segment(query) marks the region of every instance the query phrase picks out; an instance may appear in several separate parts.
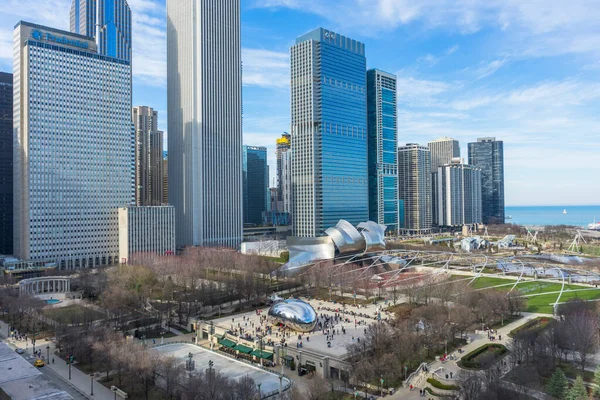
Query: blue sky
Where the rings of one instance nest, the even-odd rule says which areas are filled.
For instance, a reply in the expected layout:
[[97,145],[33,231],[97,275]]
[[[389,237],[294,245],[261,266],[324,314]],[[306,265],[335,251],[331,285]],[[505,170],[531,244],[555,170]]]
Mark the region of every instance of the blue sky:
[[[296,37],[314,28],[322,26],[364,42],[367,48],[367,65],[397,74],[399,91],[399,141],[425,144],[441,135],[460,139],[463,157],[467,156],[467,143],[483,136],[493,136],[505,141],[506,179],[506,200],[508,205],[567,205],[600,203],[600,6],[599,0],[302,0],[241,0],[244,72],[244,139],[246,144],[268,146],[273,176],[275,139],[284,131],[289,131],[289,49]],[[134,19],[134,105],[148,105],[158,110],[161,128],[166,131],[166,65],[165,0],[129,0]],[[0,70],[10,71],[12,63],[12,27],[21,19],[68,30],[70,0],[0,0]]]

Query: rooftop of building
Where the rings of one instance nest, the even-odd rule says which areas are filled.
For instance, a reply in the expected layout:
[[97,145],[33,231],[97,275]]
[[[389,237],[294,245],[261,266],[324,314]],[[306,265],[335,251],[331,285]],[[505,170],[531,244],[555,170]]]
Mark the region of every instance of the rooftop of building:
[[364,43],[321,27],[315,29],[300,36],[296,40],[296,44],[311,40],[331,44],[349,51],[364,56],[365,54],[365,47]]
[[456,141],[455,139],[447,137],[441,137],[432,141],[431,143],[441,142],[452,141]]
[[41,25],[21,20],[14,26],[14,30],[21,25],[23,25],[38,29],[55,32],[59,34],[66,35],[84,40],[95,41],[94,37],[91,37],[59,29],[43,25]]
[[11,400],[29,400],[38,399],[69,400],[74,398],[66,392],[60,389],[53,383],[45,378],[41,372],[21,356],[15,352],[4,343],[0,343],[0,393],[5,393]]

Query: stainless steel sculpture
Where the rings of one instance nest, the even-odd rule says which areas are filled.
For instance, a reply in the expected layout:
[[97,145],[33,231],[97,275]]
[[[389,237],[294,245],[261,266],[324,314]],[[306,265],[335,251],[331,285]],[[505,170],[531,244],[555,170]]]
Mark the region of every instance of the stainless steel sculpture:
[[328,228],[325,233],[332,239],[335,244],[339,254],[348,254],[362,252],[365,248],[365,238],[360,233],[352,224],[345,220],[340,220],[335,227]]
[[365,252],[382,251],[386,249],[385,236],[385,231],[387,228],[387,226],[378,224],[372,221],[368,221],[359,224],[358,227],[361,231],[360,232],[364,238],[366,243]]
[[310,332],[315,328],[317,321],[317,316],[315,311],[310,304],[300,300],[294,299],[288,299],[275,304],[268,310],[268,315],[272,323],[284,325],[298,332]]
[[330,260],[339,255],[349,255],[380,251],[384,251],[386,247],[384,234],[387,227],[371,221],[360,223],[358,229],[346,220],[340,220],[335,226],[326,230],[327,236],[315,238],[291,237],[286,238],[290,257],[288,262],[276,272],[289,276],[302,271],[305,266],[317,260]]

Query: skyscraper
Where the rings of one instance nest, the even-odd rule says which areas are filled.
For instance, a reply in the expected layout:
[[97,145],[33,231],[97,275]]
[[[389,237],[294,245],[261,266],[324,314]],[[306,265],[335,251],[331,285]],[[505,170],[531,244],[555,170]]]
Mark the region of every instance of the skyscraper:
[[397,111],[396,76],[376,69],[367,71],[367,107],[368,129],[368,157],[369,179],[369,219],[388,226],[388,231],[398,231],[398,177],[397,154]]
[[476,143],[468,143],[469,157],[469,164],[477,167],[482,170],[482,211],[484,224],[505,224],[504,170],[503,141],[497,141],[492,137],[478,138]]
[[135,191],[136,205],[141,206],[158,206],[163,204],[163,132],[158,129],[158,112],[149,107],[143,106],[132,107],[132,119],[135,131]]
[[63,267],[77,267],[112,264],[118,261],[119,246],[118,229],[118,208],[128,205],[131,200],[131,68],[129,62],[97,54],[95,42],[91,38],[21,21],[14,30],[14,192],[14,252],[17,257],[28,260],[52,261]]
[[168,157],[167,153],[163,151],[163,204],[169,204],[168,185]]
[[70,31],[82,35],[95,38],[99,54],[105,55],[127,61],[131,61],[132,35],[132,30],[131,11],[126,0],[73,0],[70,12]]
[[[454,158],[460,158],[460,145],[458,141],[447,137],[442,137],[427,144],[431,152],[431,160],[432,181],[437,181],[436,175],[440,166],[443,166],[451,163]],[[437,193],[437,187],[432,184],[432,220],[435,225],[440,218],[437,214],[439,207],[437,203],[438,198]]]
[[285,132],[276,142],[277,173],[277,211],[283,211],[283,192],[284,182],[282,181],[283,177],[283,160],[282,162],[283,155],[289,151],[291,147],[291,136]]
[[368,219],[367,125],[366,120],[366,61],[364,44],[320,27],[298,38],[291,50],[291,117],[292,185],[293,189],[292,208],[293,231],[295,236],[313,237],[322,235],[326,229],[333,226],[341,219],[357,224]]
[[13,76],[9,73],[0,72],[0,254],[5,255],[11,255],[13,252]]
[[266,147],[261,147],[249,146],[243,145],[243,197],[244,223],[258,225],[262,224],[262,213],[267,210],[269,199],[268,194],[270,190],[268,186],[268,176],[267,153]]
[[399,222],[401,225],[400,230],[418,234],[430,232],[432,224],[431,155],[428,147],[421,146],[417,144],[408,144],[398,149],[398,198],[403,205],[404,221]]
[[279,203],[279,212],[291,214],[292,210],[292,175],[291,177],[292,170],[291,165],[292,161],[291,152],[287,151],[282,154],[281,161],[281,181],[282,185],[278,192],[281,193],[282,199]]
[[461,157],[459,141],[446,137],[436,139],[428,144],[431,154],[432,172],[436,172],[438,168],[451,163],[454,158],[459,158]]
[[460,158],[454,158],[451,163],[439,167],[437,173],[432,174],[433,178],[434,195],[437,199],[436,202],[438,209],[434,214],[438,217],[434,222],[439,226],[460,226],[465,225],[480,224],[482,220],[481,179],[481,169],[461,163]]
[[169,200],[176,210],[176,238],[178,247],[194,245],[201,246],[223,246],[236,247],[241,243],[243,226],[242,197],[241,64],[240,16],[240,0],[211,1],[207,0],[167,0],[167,46],[168,122],[169,174]]

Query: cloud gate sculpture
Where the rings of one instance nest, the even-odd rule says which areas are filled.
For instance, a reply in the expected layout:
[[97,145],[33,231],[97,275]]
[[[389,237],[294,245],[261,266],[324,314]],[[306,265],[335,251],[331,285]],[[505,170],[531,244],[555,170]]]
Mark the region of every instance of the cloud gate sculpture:
[[288,299],[275,304],[269,309],[268,314],[269,317],[274,324],[281,324],[299,332],[310,332],[315,328],[317,321],[317,316],[315,311],[311,305],[303,301],[295,299]]
[[364,254],[369,252],[382,251],[386,249],[385,238],[385,231],[388,227],[371,221],[361,223],[356,227],[345,220],[340,220],[335,227],[328,228],[325,232],[327,236],[315,238],[288,237],[287,241],[290,259],[278,272],[289,275],[300,272],[304,266],[314,261],[331,259],[341,255]]

